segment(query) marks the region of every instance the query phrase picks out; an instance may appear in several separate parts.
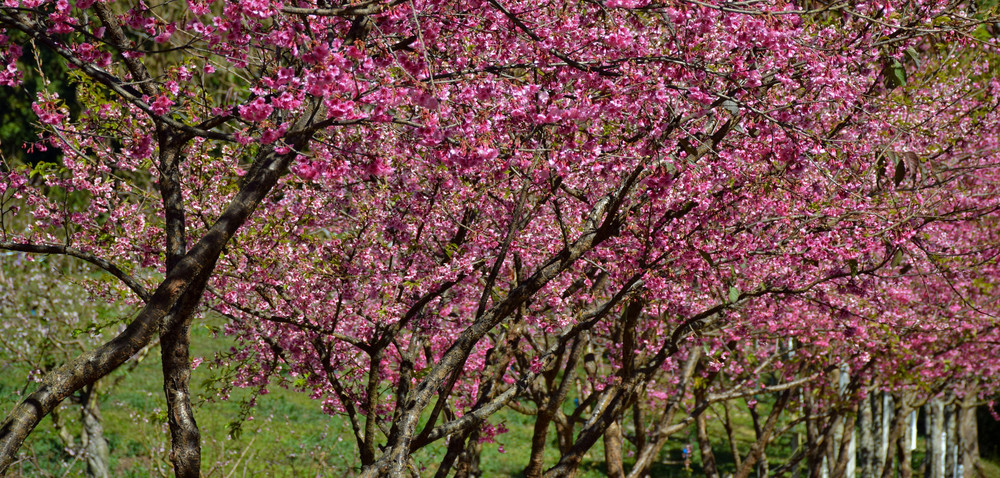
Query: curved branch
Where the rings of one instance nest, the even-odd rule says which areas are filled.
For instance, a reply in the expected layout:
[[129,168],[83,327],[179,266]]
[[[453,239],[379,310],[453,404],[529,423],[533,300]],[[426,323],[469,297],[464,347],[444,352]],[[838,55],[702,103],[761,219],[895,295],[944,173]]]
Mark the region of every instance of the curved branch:
[[6,242],[0,242],[0,249],[22,252],[44,254],[66,255],[80,259],[97,266],[120,280],[144,302],[150,302],[151,294],[139,279],[127,273],[113,263],[96,255],[67,245],[51,244],[37,244]]

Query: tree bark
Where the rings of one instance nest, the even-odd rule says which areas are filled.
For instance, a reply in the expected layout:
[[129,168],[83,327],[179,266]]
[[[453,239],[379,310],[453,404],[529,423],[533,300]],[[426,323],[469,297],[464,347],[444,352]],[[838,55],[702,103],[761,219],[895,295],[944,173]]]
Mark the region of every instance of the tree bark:
[[929,401],[927,418],[928,426],[928,436],[926,440],[926,446],[928,459],[928,463],[924,473],[925,478],[944,478],[945,462],[944,463],[945,447],[944,438],[942,435],[944,432],[944,404],[940,398],[935,398]]
[[85,388],[81,402],[82,443],[87,465],[87,476],[91,478],[109,478],[108,464],[109,460],[109,445],[103,434],[102,420],[99,409],[99,404],[95,384]]
[[[892,416],[891,426],[886,444],[887,450],[885,461],[882,468],[881,478],[892,478],[894,461],[893,457],[896,453],[892,453],[897,445],[905,447],[906,445],[901,438],[905,436],[906,420],[908,415],[908,411],[903,400],[899,400],[899,402],[894,409],[891,407],[884,407],[883,412]],[[899,466],[903,467],[902,462]]]
[[986,474],[981,463],[978,444],[978,431],[976,417],[977,408],[975,404],[976,395],[974,389],[966,391],[966,395],[960,404],[957,420],[960,449],[960,455],[963,472],[963,478],[984,478]]
[[707,431],[707,420],[704,412],[698,414],[695,419],[696,423],[697,437],[704,477],[708,478],[718,478],[719,474],[709,435]]
[[958,441],[956,413],[956,406],[954,403],[954,396],[949,396],[949,402],[944,407],[945,449],[945,468],[944,472],[945,478],[960,478],[956,476],[958,460]]
[[859,407],[859,432],[858,455],[860,470],[860,478],[874,478],[875,444],[873,432],[874,425],[873,414],[873,400],[877,399],[877,394],[872,394],[862,400]]
[[[901,406],[896,410],[901,416],[905,428],[901,436],[896,445],[897,450],[899,478],[913,478],[912,462],[912,458],[910,446],[913,432],[911,420],[913,420],[912,411],[908,406]],[[903,397],[900,402],[905,403],[905,397]]]
[[852,410],[846,417],[842,427],[838,454],[833,471],[832,476],[837,477],[853,476],[853,470],[849,470],[855,450],[853,444],[857,410]]
[[610,478],[625,478],[623,463],[622,450],[622,431],[619,421],[614,421],[608,427],[604,434],[604,447],[605,459],[607,470],[607,476]]

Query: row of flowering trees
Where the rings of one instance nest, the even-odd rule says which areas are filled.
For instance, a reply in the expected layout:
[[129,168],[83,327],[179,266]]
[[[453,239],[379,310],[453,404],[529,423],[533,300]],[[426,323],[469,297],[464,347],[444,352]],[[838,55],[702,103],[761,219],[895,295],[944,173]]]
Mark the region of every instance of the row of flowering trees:
[[[755,417],[757,444],[740,459],[739,477],[760,465],[787,417],[797,416],[810,430],[800,461],[844,472],[827,450],[857,416],[858,400],[880,390],[929,398],[944,393],[987,393],[997,370],[998,157],[997,11],[989,1],[792,2],[429,0],[167,2],[8,0],[0,9],[0,82],[13,87],[50,52],[70,67],[82,111],[72,115],[54,92],[42,89],[33,105],[47,145],[62,150],[62,161],[28,167],[6,159],[0,180],[0,249],[72,256],[110,273],[141,309],[114,338],[53,369],[0,426],[0,471],[10,465],[27,435],[60,402],[112,372],[159,337],[176,476],[199,476],[200,438],[189,396],[189,331],[206,307],[226,317],[241,346],[225,359],[237,369],[232,385],[263,388],[281,383],[308,390],[326,411],[350,420],[363,476],[401,476],[413,469],[412,454],[434,442],[448,443],[437,476],[475,474],[480,444],[498,430],[491,416],[508,407],[536,417],[526,476],[570,476],[599,439],[604,441],[610,473],[623,476],[621,443],[628,438],[638,452],[631,476],[642,476],[671,435],[691,425],[704,437],[706,409],[735,399],[773,393],[770,412]],[[553,432],[558,435],[559,461],[546,464],[543,454]]]

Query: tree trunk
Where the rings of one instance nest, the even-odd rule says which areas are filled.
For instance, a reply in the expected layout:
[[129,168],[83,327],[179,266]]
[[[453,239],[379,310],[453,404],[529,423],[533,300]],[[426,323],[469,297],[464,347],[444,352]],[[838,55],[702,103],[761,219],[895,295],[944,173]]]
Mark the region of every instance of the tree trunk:
[[892,461],[889,443],[893,413],[892,397],[887,392],[880,392],[880,400],[876,400],[876,407],[877,411],[876,416],[876,449],[875,470],[883,470],[887,461]]
[[924,475],[925,478],[944,478],[945,463],[944,460],[944,454],[945,441],[943,436],[944,430],[944,405],[940,398],[934,398],[929,401],[927,407],[928,411],[927,416],[927,429],[926,448],[927,464]]
[[607,476],[610,478],[624,478],[625,476],[623,465],[622,448],[622,430],[619,422],[615,421],[610,424],[604,434],[604,447],[605,459],[607,470]]
[[120,334],[105,344],[80,356],[46,375],[37,389],[18,404],[0,425],[0,474],[4,473],[17,456],[17,452],[29,434],[42,419],[73,393],[109,374],[150,343],[167,315],[177,302],[193,295],[200,299],[201,291],[191,290],[192,283],[207,279],[212,273],[223,247],[287,170],[294,155],[275,155],[269,147],[262,150],[247,174],[240,190],[216,222],[160,284],[145,306]]
[[951,403],[946,404],[944,409],[945,447],[945,478],[960,478],[956,475],[958,460],[958,437],[956,429],[956,407],[954,403],[954,398],[951,396]]
[[845,422],[842,426],[840,441],[837,444],[839,447],[837,459],[832,476],[837,477],[850,477],[854,476],[854,469],[855,446],[854,433],[857,411],[853,410],[847,416]]
[[[911,423],[915,420],[911,411],[908,407],[900,406],[897,411],[902,417],[906,417],[904,426],[905,428],[900,438],[897,442],[897,451],[899,475],[900,478],[913,478],[911,447],[911,441],[913,438],[913,428]],[[905,398],[900,401],[905,403]]]
[[[778,419],[783,412],[788,402],[791,395],[791,391],[785,391],[780,394],[768,416],[765,424],[758,434],[758,438],[751,448],[750,452],[736,473],[736,478],[747,478],[749,475],[753,466],[763,460],[765,456],[765,449],[778,422]],[[767,471],[766,465],[759,469],[766,477]]]
[[883,414],[893,417],[890,423],[888,437],[885,443],[887,451],[885,461],[882,468],[881,478],[891,478],[893,475],[894,453],[891,453],[900,442],[902,447],[907,445],[900,440],[905,434],[908,412],[904,407],[905,405],[901,399],[900,402],[896,408],[884,405]]
[[873,401],[878,396],[873,394],[860,402],[859,417],[859,430],[858,457],[860,469],[860,478],[874,478],[875,444],[874,438]]
[[707,427],[706,418],[704,413],[699,413],[696,419],[697,437],[703,470],[703,475],[707,478],[718,478],[719,475],[711,443],[707,431]]
[[963,473],[962,478],[981,478],[986,476],[982,466],[980,459],[978,443],[978,431],[976,418],[975,393],[968,390],[965,397],[961,402],[957,420],[960,449],[960,456]]
[[537,478],[541,477],[544,471],[544,453],[548,428],[551,420],[551,415],[547,409],[547,406],[539,406],[534,425],[531,443],[531,449],[528,463],[524,471],[525,478]]
[[652,436],[645,442],[645,446],[639,450],[635,463],[629,473],[627,478],[639,478],[645,476],[647,470],[651,467],[659,452],[665,445],[671,435],[682,428],[673,423],[677,410],[688,389],[689,383],[701,356],[701,348],[694,348],[685,363],[680,383],[675,393],[665,406],[664,411],[654,429]]
[[108,466],[109,456],[109,446],[103,434],[102,420],[99,409],[98,398],[92,385],[85,389],[81,406],[82,438],[83,448],[87,464],[87,476],[91,478],[109,478]]

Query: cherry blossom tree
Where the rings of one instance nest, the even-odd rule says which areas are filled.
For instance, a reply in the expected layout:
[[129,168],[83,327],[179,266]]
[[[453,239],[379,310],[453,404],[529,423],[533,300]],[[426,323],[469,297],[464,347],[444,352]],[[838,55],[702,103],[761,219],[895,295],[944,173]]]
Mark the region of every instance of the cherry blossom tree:
[[[111,372],[159,336],[176,475],[199,476],[199,433],[189,398],[189,329],[205,307],[225,316],[242,346],[226,358],[236,371],[233,387],[291,386],[309,391],[325,410],[350,420],[364,476],[404,475],[418,450],[445,439],[448,450],[436,473],[474,474],[480,444],[502,430],[489,418],[508,405],[537,417],[528,476],[570,476],[597,440],[621,444],[622,419],[658,409],[646,457],[656,455],[683,403],[696,403],[683,419],[701,429],[704,409],[760,389],[764,371],[780,378],[762,389],[778,397],[770,416],[756,416],[758,443],[742,462],[741,477],[763,458],[783,410],[796,407],[791,391],[816,384],[813,411],[846,393],[829,385],[829,374],[846,364],[856,378],[847,395],[861,394],[864,386],[899,387],[954,379],[965,370],[996,374],[988,349],[996,331],[998,139],[996,10],[985,2],[862,2],[436,1],[286,2],[257,0],[148,4],[144,2],[9,0],[0,9],[1,82],[12,87],[50,51],[69,65],[83,111],[73,116],[53,91],[41,91],[33,106],[48,146],[62,150],[62,160],[29,168],[6,160],[0,185],[0,249],[70,256],[101,267],[142,307],[119,336],[56,369],[0,424],[0,471],[10,464],[28,433],[66,398]],[[548,469],[538,459],[551,423],[560,434],[560,459]],[[789,338],[801,346],[786,372],[774,368]],[[572,391],[581,403],[569,418],[559,409]],[[916,370],[906,381],[892,372]]]

